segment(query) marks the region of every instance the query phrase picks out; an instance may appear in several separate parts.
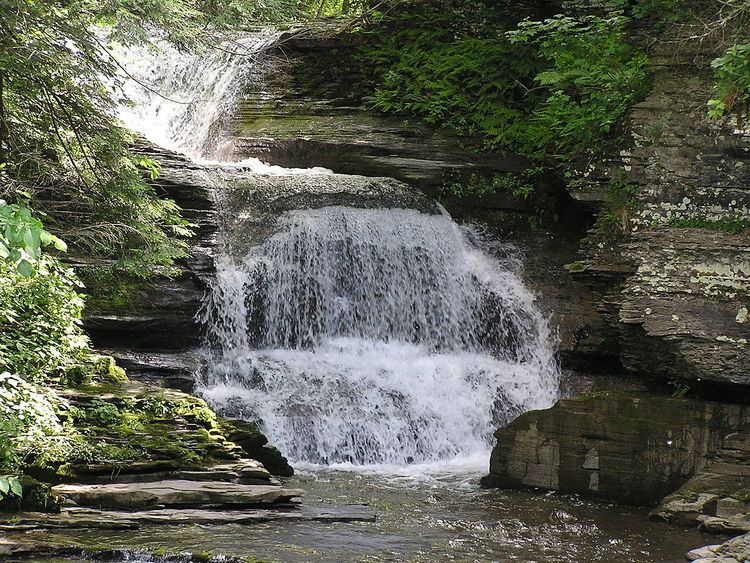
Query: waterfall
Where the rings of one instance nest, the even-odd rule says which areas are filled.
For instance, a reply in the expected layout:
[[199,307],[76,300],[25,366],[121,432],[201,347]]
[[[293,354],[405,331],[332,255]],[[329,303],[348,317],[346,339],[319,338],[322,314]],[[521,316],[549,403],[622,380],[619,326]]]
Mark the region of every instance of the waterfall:
[[[397,181],[336,175],[320,169],[288,170],[250,159],[228,166],[225,162],[206,167],[215,184],[224,224],[214,278],[200,316],[206,331],[206,375],[199,388],[204,397],[225,414],[257,422],[272,442],[296,462],[406,465],[471,457],[489,452],[494,429],[526,410],[549,406],[556,396],[558,373],[547,323],[512,265],[494,258],[477,247],[446,213],[435,212],[436,206],[413,203],[423,197]],[[220,159],[232,110],[255,67],[254,58],[235,54],[228,47],[201,54],[182,53],[163,46],[161,53],[124,53],[127,69],[144,84],[130,84],[129,96],[136,104],[120,110],[123,121],[159,145],[183,153],[204,164]],[[261,52],[276,35],[267,32],[234,40],[247,51]],[[290,208],[269,203],[274,197],[293,204]]]
[[221,156],[222,145],[226,140],[224,133],[234,111],[238,97],[255,72],[262,52],[278,38],[279,33],[271,29],[257,33],[225,38],[213,46],[196,51],[179,50],[165,41],[157,40],[150,46],[125,48],[114,44],[111,49],[123,69],[118,90],[123,99],[117,115],[127,127],[138,132],[157,145],[186,155],[199,162],[208,162]]
[[415,210],[327,207],[319,209],[290,211],[280,216],[276,233],[240,260],[222,258],[203,314],[212,346],[209,377],[203,392],[209,400],[231,414],[258,421],[274,443],[295,460],[319,463],[402,464],[439,461],[487,451],[493,430],[527,409],[548,406],[556,395],[557,374],[547,325],[516,273],[472,246],[460,228],[446,215],[430,215]]

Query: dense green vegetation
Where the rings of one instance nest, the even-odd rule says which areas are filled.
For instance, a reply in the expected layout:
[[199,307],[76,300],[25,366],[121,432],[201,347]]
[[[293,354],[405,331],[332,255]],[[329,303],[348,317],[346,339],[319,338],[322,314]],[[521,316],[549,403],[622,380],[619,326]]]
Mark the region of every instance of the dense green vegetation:
[[712,65],[714,69],[717,83],[716,88],[717,98],[710,100],[709,105],[711,115],[718,117],[733,113],[744,119],[750,112],[750,43],[746,44],[736,45],[729,48],[724,55],[714,60]]
[[531,157],[536,162],[564,170],[588,161],[612,145],[622,120],[634,102],[643,97],[649,89],[646,56],[629,43],[626,27],[630,20],[621,12],[606,12],[602,14],[560,15],[540,20],[525,19],[520,22],[484,3],[453,3],[453,10],[435,2],[408,2],[395,6],[365,31],[372,40],[364,49],[363,58],[374,63],[378,77],[371,105],[380,111],[419,116],[431,124],[452,129],[480,140],[484,149],[511,151]]
[[[746,43],[750,20],[750,1],[734,0],[722,3],[720,10],[711,0],[688,2],[673,0],[602,0],[595,2],[521,3],[508,10],[489,2],[414,0],[386,3],[362,29],[369,39],[362,50],[362,60],[375,66],[376,76],[370,106],[383,112],[418,116],[433,125],[450,128],[478,140],[484,149],[516,152],[531,157],[536,164],[564,173],[571,180],[582,174],[589,162],[618,145],[625,117],[634,103],[649,93],[648,59],[639,46],[649,43],[634,36],[666,33],[674,42],[705,41],[718,45],[728,41],[728,51],[713,62],[717,80],[717,97],[710,102],[710,114],[720,116],[730,112],[745,117],[750,105],[750,48]],[[470,186],[463,186],[460,191],[465,194]],[[482,182],[482,191],[491,181]]]

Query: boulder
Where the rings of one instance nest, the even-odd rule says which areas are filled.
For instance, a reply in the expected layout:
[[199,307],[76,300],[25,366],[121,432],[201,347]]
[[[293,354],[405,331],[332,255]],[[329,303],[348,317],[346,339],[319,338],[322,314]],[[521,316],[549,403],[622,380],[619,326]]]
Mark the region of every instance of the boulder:
[[686,555],[687,560],[697,563],[742,563],[750,561],[750,533],[748,533],[729,540],[722,544],[714,545],[710,545],[690,551]]
[[[484,486],[507,488],[536,488],[588,495],[635,505],[653,505],[676,489],[705,465],[708,457],[719,449],[722,439],[747,423],[750,412],[742,406],[661,396],[625,391],[592,393],[560,401],[550,409],[527,412],[496,432],[497,443],[491,455],[490,472],[482,481]],[[710,496],[704,496],[688,509],[698,511],[716,499]]]

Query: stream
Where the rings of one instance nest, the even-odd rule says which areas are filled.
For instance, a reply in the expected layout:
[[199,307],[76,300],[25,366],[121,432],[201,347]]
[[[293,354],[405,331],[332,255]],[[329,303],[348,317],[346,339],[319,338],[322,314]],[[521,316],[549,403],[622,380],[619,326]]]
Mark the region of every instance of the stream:
[[[208,369],[197,390],[221,413],[255,422],[294,465],[298,474],[286,484],[306,490],[306,506],[368,504],[377,514],[375,522],[273,522],[244,526],[147,527],[138,531],[57,532],[44,538],[96,547],[220,553],[278,561],[682,561],[686,551],[709,542],[701,533],[649,522],[646,511],[556,494],[481,489],[478,480],[485,474],[496,428],[528,410],[549,407],[560,395],[561,372],[554,358],[554,339],[531,291],[524,286],[518,255],[502,241],[484,239],[468,226],[458,226],[442,207],[394,180],[339,175],[323,169],[293,170],[269,166],[256,159],[226,162],[227,121],[256,63],[276,35],[269,31],[233,39],[231,47],[204,55],[177,52],[166,47],[163,53],[119,53],[123,65],[151,87],[148,91],[130,83],[124,91],[134,104],[123,107],[122,120],[153,142],[217,170],[211,174],[222,221],[216,258],[217,273],[201,315],[208,334],[204,351]],[[129,561],[155,561],[134,551]]]
[[146,563],[159,560],[137,555],[138,549],[201,553],[206,551],[276,562],[410,561],[415,562],[455,561],[470,562],[513,561],[556,562],[683,562],[686,551],[716,539],[694,531],[647,521],[647,511],[605,503],[600,504],[565,495],[480,489],[477,481],[483,473],[475,462],[452,466],[413,466],[408,469],[392,467],[366,470],[343,467],[335,469],[312,466],[301,466],[288,484],[307,490],[304,504],[328,506],[339,504],[369,503],[378,514],[375,523],[275,522],[245,526],[234,525],[145,528],[135,532],[90,530],[84,536],[72,530],[43,538],[98,548],[130,548],[137,551],[127,560]]

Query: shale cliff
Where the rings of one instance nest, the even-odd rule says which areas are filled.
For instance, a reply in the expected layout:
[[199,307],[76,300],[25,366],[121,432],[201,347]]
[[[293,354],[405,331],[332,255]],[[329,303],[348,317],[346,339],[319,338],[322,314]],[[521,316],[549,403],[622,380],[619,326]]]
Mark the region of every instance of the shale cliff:
[[[653,517],[683,524],[691,522],[711,531],[750,531],[750,467],[747,438],[750,434],[747,403],[750,368],[748,309],[750,305],[750,247],[746,227],[750,212],[750,133],[730,118],[719,120],[707,116],[706,105],[713,89],[710,49],[699,46],[676,43],[659,45],[651,55],[653,79],[651,95],[633,109],[629,122],[630,140],[627,147],[591,175],[612,178],[618,168],[625,173],[619,179],[633,194],[627,204],[630,234],[624,240],[608,241],[592,235],[583,247],[584,260],[568,265],[572,275],[599,295],[596,308],[610,328],[609,349],[627,371],[654,385],[672,382],[674,395],[659,396],[660,391],[594,394],[561,401],[550,410],[527,413],[499,431],[486,486],[543,488],[581,493],[638,504],[657,505]],[[720,402],[675,398],[687,392],[697,397],[708,395]]]

